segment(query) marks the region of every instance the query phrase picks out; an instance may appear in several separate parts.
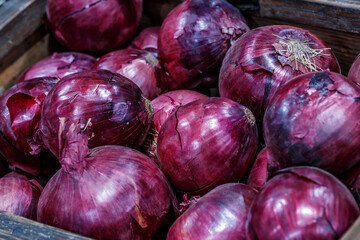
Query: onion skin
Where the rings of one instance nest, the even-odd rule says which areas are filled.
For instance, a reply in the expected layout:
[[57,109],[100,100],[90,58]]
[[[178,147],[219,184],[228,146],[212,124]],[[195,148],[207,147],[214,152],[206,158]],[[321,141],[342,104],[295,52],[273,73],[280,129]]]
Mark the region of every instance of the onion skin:
[[177,203],[168,181],[156,164],[145,155],[135,150],[121,146],[102,146],[90,150],[90,154],[83,159],[85,163],[82,171],[60,169],[50,180],[44,189],[39,201],[37,216],[40,222],[68,230],[86,236],[98,239],[161,239],[160,236],[166,234],[177,213],[176,207]]
[[23,175],[13,172],[11,172],[0,178],[0,210],[4,211],[27,218],[34,220],[36,220],[37,208],[38,202],[42,189],[39,183],[38,183],[33,179],[29,179]]
[[317,168],[311,167],[294,167],[278,171],[274,177],[263,187],[255,197],[249,211],[246,229],[247,239],[339,239],[345,232],[355,221],[359,215],[359,209],[353,197],[348,189],[336,178],[327,172]]
[[222,60],[233,41],[249,30],[241,13],[234,6],[223,0],[210,0],[205,2],[200,0],[187,0],[172,10],[164,20],[161,26],[158,43],[160,61],[163,65],[167,74],[167,81],[169,90],[182,89],[190,89],[195,87],[201,83],[201,79],[210,75],[218,74]]
[[86,0],[77,0],[79,1],[65,0],[60,2],[55,0],[48,0],[46,7],[47,24],[50,29],[59,42],[72,51],[95,53],[102,53],[109,52],[116,49],[131,39],[135,33],[139,25],[142,12],[142,8],[143,4],[142,0]]
[[202,197],[179,217],[173,224],[169,231],[166,239],[169,240],[214,239],[212,240],[234,239],[245,240],[245,225],[249,208],[256,194],[256,191],[250,187],[240,183],[227,183],[217,187]]
[[60,167],[58,161],[49,151],[44,149],[39,128],[41,113],[41,109],[45,98],[55,85],[59,79],[51,77],[46,77],[28,80],[14,85],[3,94],[0,98],[0,153],[7,159],[10,169],[27,173],[36,176],[48,177],[53,175]]
[[358,84],[360,84],[360,53],[355,59],[350,68],[349,73],[348,71],[348,76],[349,80],[356,82]]
[[160,30],[160,26],[156,26],[154,27],[149,27],[142,30],[132,41],[129,47],[132,48],[138,49],[145,50],[157,53],[158,49],[158,38]]
[[165,74],[157,58],[154,54],[150,52],[145,50],[135,49],[121,49],[123,50],[114,51],[106,54],[99,59],[97,61],[92,67],[93,70],[97,70],[102,69],[106,70],[123,75],[137,84],[142,91],[144,96],[150,100],[151,100],[160,95],[162,91],[160,84],[158,87],[158,83],[165,81],[160,79],[165,77]]
[[339,177],[345,185],[346,185],[353,195],[359,207],[360,205],[360,165],[356,165],[348,171],[343,174],[344,175],[339,176]]
[[324,49],[322,54],[312,58],[313,63],[324,71],[340,72],[340,67],[334,54],[327,46],[322,40],[307,30],[291,26],[281,25],[271,25],[253,29],[245,34],[232,45],[225,56],[221,66],[219,78],[219,88],[220,96],[231,99],[249,108],[254,114],[259,123],[262,121],[264,112],[268,105],[270,100],[281,85],[287,82],[294,77],[312,71],[303,64],[295,61],[290,62],[281,48],[282,37],[286,37],[304,42],[308,40],[310,48],[317,49]]
[[250,110],[231,100],[223,98],[217,98],[200,99],[189,103],[180,107],[165,121],[160,130],[157,143],[157,154],[159,161],[160,167],[173,185],[178,191],[188,193],[188,195],[202,195],[208,192],[215,187],[224,183],[237,181],[242,178],[252,165],[256,155],[258,140],[257,129],[254,118]]
[[[58,140],[59,122],[59,118],[64,118],[72,121],[69,122],[79,121],[85,123],[91,118],[91,126],[89,126],[89,148],[104,145],[119,145],[130,146],[136,148],[140,147],[144,141],[152,120],[152,109],[151,102],[143,97],[142,92],[136,84],[124,77],[106,70],[96,70],[77,73],[67,76],[60,80],[45,99],[40,126],[42,132],[45,146],[49,148],[53,154],[59,157],[59,145]],[[68,129],[69,125],[64,127]]]
[[270,155],[279,162],[281,167],[297,166],[304,165],[319,167],[336,175],[343,173],[358,163],[360,158],[360,152],[357,150],[360,142],[360,128],[357,126],[359,121],[357,115],[360,110],[360,87],[345,77],[337,73],[321,72],[305,74],[295,78],[285,85],[275,94],[266,111],[264,117],[264,132],[265,142]]
[[59,53],[55,52],[50,56],[43,59],[33,65],[24,72],[21,75],[17,80],[17,83],[34,78],[45,77],[54,77],[61,78],[65,76],[70,74],[87,70],[90,70],[91,66],[96,62],[96,58],[90,55],[76,52],[65,52]]

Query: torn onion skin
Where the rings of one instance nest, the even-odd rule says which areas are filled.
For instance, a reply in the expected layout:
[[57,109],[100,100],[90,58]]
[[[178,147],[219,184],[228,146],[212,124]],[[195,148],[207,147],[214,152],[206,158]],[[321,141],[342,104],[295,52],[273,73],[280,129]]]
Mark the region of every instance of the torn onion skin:
[[130,80],[123,76],[106,70],[96,70],[92,71],[86,71],[69,75],[61,79],[51,91],[45,100],[41,119],[40,128],[43,134],[44,145],[51,150],[53,154],[59,157],[59,144],[57,139],[59,126],[59,118],[64,118],[72,120],[80,120],[84,122],[91,118],[91,124],[88,131],[89,141],[89,148],[104,145],[123,145],[138,148],[143,144],[152,120],[153,115],[151,102],[144,97],[139,87]]
[[44,100],[50,91],[60,79],[52,77],[44,77],[29,80],[15,84],[4,93],[0,98],[0,152],[6,159],[11,170],[23,172],[34,176],[49,177],[53,175],[60,167],[58,161],[52,153],[44,148],[41,133],[39,129],[41,114],[41,110]]
[[352,81],[356,82],[359,86],[360,84],[360,53],[355,59],[352,64],[348,73],[348,78]]
[[167,240],[182,240],[205,239],[221,240],[228,239],[234,239],[245,240],[245,226],[249,209],[257,191],[247,185],[239,183],[227,183],[217,187],[202,197],[181,215],[176,220],[171,227],[167,235]]
[[205,2],[201,0],[187,0],[180,4],[169,13],[162,23],[159,36],[158,46],[160,61],[163,65],[167,74],[167,81],[169,90],[182,89],[190,89],[194,88],[201,83],[201,79],[210,75],[217,75],[226,52],[234,41],[243,34],[250,30],[239,10],[225,0],[209,0]]
[[265,142],[269,153],[273,158],[277,160],[282,168],[286,167],[303,165],[319,167],[336,175],[343,173],[358,163],[360,158],[360,152],[358,151],[360,140],[360,130],[357,115],[360,110],[360,87],[341,74],[324,72],[320,72],[304,74],[293,79],[279,89],[271,101],[264,115],[264,132]]
[[268,106],[269,102],[279,87],[294,77],[306,73],[316,71],[330,71],[340,73],[340,67],[334,54],[322,40],[307,30],[292,26],[280,25],[271,25],[253,29],[245,34],[232,45],[226,54],[221,66],[219,78],[219,88],[220,96],[231,99],[247,107],[253,112],[261,128],[261,123],[265,110]]
[[123,45],[133,37],[139,26],[143,4],[142,0],[79,0],[75,1],[69,0],[65,0],[60,2],[55,0],[48,0],[46,6],[46,23],[49,28],[58,41],[71,51],[94,53],[105,53],[116,49]]
[[339,239],[355,221],[359,215],[359,209],[354,198],[344,184],[341,183],[336,177],[321,169],[313,167],[293,167],[278,171],[274,177],[261,189],[255,197],[249,211],[246,226],[246,231],[247,239],[327,239]]
[[144,29],[132,40],[130,46],[128,47],[132,48],[150,51],[156,53],[157,55],[158,49],[158,38],[160,30],[160,26],[156,26],[152,27],[149,27]]
[[240,180],[247,172],[255,159],[258,141],[257,129],[255,119],[250,110],[230,99],[211,97],[209,98],[196,100],[178,108],[174,113],[169,116],[162,126],[159,133],[157,144],[157,154],[160,167],[173,185],[176,190],[180,193],[186,193],[190,196],[198,195],[201,196],[208,192],[217,186],[229,182],[234,182]]
[[55,52],[50,56],[45,58],[39,61],[30,67],[24,72],[21,75],[17,80],[17,83],[28,80],[33,78],[46,77],[54,77],[61,78],[67,75],[78,72],[89,70],[96,61],[96,58],[90,55],[82,53],[74,52],[63,52],[59,53]]

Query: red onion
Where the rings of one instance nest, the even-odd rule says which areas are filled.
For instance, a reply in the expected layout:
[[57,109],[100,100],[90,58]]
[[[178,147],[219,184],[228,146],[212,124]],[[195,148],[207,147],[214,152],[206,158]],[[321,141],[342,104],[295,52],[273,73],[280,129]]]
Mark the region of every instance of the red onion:
[[232,43],[245,32],[249,30],[242,15],[237,8],[224,0],[210,0],[206,1],[198,0],[187,0],[179,5],[169,13],[162,23],[159,36],[158,45],[160,60],[164,67],[168,75],[168,85],[170,90],[184,88],[188,89],[196,87],[201,81],[201,79],[209,75],[217,75],[226,52]]
[[209,98],[205,95],[191,90],[175,90],[163,94],[152,100],[153,110],[154,110],[153,123],[150,132],[152,136],[148,136],[147,143],[146,142],[147,147],[146,152],[157,164],[158,162],[156,154],[156,149],[158,134],[161,127],[167,118],[181,106],[196,100],[200,99]]
[[217,187],[202,197],[177,219],[171,227],[167,236],[167,240],[174,240],[179,239],[183,240],[204,239],[217,239],[221,240],[228,239],[232,239],[245,240],[245,225],[249,208],[256,194],[256,191],[250,187],[240,183],[227,183]]
[[179,192],[186,192],[190,195],[202,195],[219,185],[224,183],[237,181],[242,178],[251,166],[255,158],[258,143],[257,130],[255,119],[250,110],[231,100],[223,98],[217,98],[213,97],[194,101],[180,107],[165,121],[160,130],[157,143],[157,154],[161,168],[167,176],[169,180]]
[[340,176],[340,178],[343,182],[349,189],[353,195],[355,199],[358,204],[359,207],[360,205],[360,166],[358,163],[358,165],[352,168],[342,176]]
[[234,100],[247,107],[253,112],[258,122],[262,121],[264,112],[273,96],[279,87],[294,77],[309,72],[318,71],[322,70],[327,71],[340,72],[340,68],[337,59],[333,53],[322,40],[307,30],[291,26],[272,25],[253,29],[239,39],[228,51],[223,61],[220,72],[219,81],[219,88],[220,96]]
[[59,53],[55,52],[50,56],[43,59],[33,65],[24,72],[21,75],[16,82],[20,82],[34,78],[43,77],[54,77],[61,78],[67,75],[85,70],[89,70],[96,60],[96,58],[92,56],[86,54],[74,52],[65,52]]
[[155,52],[157,53],[158,47],[158,38],[160,30],[160,26],[156,26],[154,27],[149,27],[142,30],[132,41],[130,47],[132,48],[145,50]]
[[60,81],[55,86],[44,101],[44,106],[42,110],[42,116],[40,128],[44,136],[44,143],[54,154],[59,157],[59,144],[57,139],[59,126],[59,118],[64,118],[74,121],[79,121],[85,124],[91,118],[91,125],[87,126],[89,129],[89,148],[104,145],[120,145],[131,146],[137,148],[141,146],[144,141],[152,120],[152,106],[150,101],[143,97],[142,93],[138,86],[128,79],[118,74],[105,70],[99,70],[95,71],[86,71],[66,76]]
[[[177,212],[176,206],[177,202],[167,179],[155,163],[145,155],[133,149],[121,146],[103,146],[88,150],[87,145],[87,136],[83,133],[84,129],[80,129],[72,124],[66,135],[60,134],[65,142],[60,160],[62,167],[50,180],[44,189],[39,201],[37,216],[38,221],[97,239],[161,239],[161,236],[165,236]],[[64,129],[63,124],[60,129]]]
[[246,229],[247,239],[333,239],[339,239],[343,234],[359,216],[359,209],[353,197],[347,188],[336,178],[332,175],[320,169],[312,167],[294,167],[281,170],[263,187],[255,197],[249,211]]
[[271,156],[279,162],[281,167],[308,165],[318,167],[326,170],[334,174],[340,174],[358,163],[360,158],[359,146],[360,142],[360,129],[358,125],[358,115],[360,111],[360,87],[345,77],[337,73],[321,72],[304,74],[295,78],[282,87],[274,96],[267,109],[264,116],[264,134],[266,145]]
[[40,185],[37,181],[33,179],[29,179],[25,176],[14,172],[11,172],[0,178],[0,210],[31,219],[36,220],[36,217],[38,202],[42,189]]
[[48,0],[46,6],[47,24],[54,35],[64,46],[73,51],[99,53],[103,53],[115,50],[133,37],[139,25],[142,12],[142,0],[79,0],[75,1],[69,0],[60,1],[52,0]]
[[102,69],[111,71],[122,75],[133,81],[136,85],[137,84],[142,91],[145,97],[151,100],[161,94],[162,90],[159,84],[165,81],[160,79],[165,77],[162,67],[161,67],[157,58],[154,54],[150,52],[145,50],[135,49],[124,49],[122,50],[114,51],[106,54],[99,59],[97,61],[93,66],[92,69]]
[[348,76],[349,80],[353,81],[359,84],[360,84],[360,53],[355,59],[352,64],[348,73]]
[[50,176],[58,170],[60,166],[57,159],[48,151],[44,150],[43,145],[39,131],[39,125],[41,113],[41,107],[46,96],[59,79],[50,77],[45,77],[28,80],[14,85],[3,94],[0,98],[0,152],[7,160],[12,170],[21,171],[37,176]]

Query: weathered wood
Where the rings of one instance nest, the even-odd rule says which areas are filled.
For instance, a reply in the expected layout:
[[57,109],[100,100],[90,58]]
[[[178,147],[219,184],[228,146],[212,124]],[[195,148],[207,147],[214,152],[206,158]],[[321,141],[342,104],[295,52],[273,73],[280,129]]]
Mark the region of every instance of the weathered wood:
[[260,6],[260,16],[265,17],[274,18],[284,20],[288,20],[305,24],[346,32],[360,33],[360,5],[359,0],[341,0],[343,1],[335,0],[259,0]]
[[61,229],[50,226],[18,216],[5,212],[0,211],[0,239],[13,240],[21,239],[38,240],[46,240],[50,239],[59,240],[63,240],[67,239],[72,240],[83,240],[90,239]]
[[355,222],[341,238],[340,240],[353,240],[360,239],[360,217],[358,217],[358,218]]

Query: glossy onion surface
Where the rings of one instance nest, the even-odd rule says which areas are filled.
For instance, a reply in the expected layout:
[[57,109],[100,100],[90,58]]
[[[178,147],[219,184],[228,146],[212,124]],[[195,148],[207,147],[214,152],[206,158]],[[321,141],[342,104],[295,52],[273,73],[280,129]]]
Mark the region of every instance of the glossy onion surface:
[[77,1],[67,0],[60,1],[52,0],[48,0],[46,6],[47,23],[54,35],[64,46],[73,51],[99,53],[103,53],[111,51],[119,47],[131,38],[135,33],[139,25],[142,12],[142,0],[75,0]]
[[255,158],[258,142],[257,129],[254,118],[250,110],[235,102],[229,99],[213,97],[209,98],[196,100],[178,108],[174,113],[169,116],[162,126],[159,133],[157,144],[157,153],[161,169],[163,170],[172,184],[181,192],[186,192],[190,194],[204,194],[219,185],[228,182],[237,181],[244,176],[251,166]]
[[281,167],[308,165],[318,167],[326,170],[334,174],[339,174],[347,170],[359,162],[360,158],[360,153],[358,150],[360,142],[360,128],[358,115],[360,111],[360,87],[345,77],[337,73],[322,72],[303,74],[292,80],[281,88],[275,95],[264,115],[264,132],[265,142],[270,155],[279,162]]
[[249,29],[245,22],[243,17],[237,8],[224,0],[210,0],[206,1],[198,0],[187,0],[172,10],[164,20],[161,26],[159,37],[158,47],[160,59],[168,75],[168,84],[169,90],[180,89],[188,89],[193,88],[200,84],[200,80],[210,74],[217,74],[224,56],[231,44],[240,36]]
[[217,240],[232,239],[245,240],[245,226],[249,209],[252,202],[256,194],[256,191],[250,187],[240,183],[227,183],[217,187],[202,197],[179,217],[170,228],[167,236],[167,240],[177,240],[208,239]]
[[149,27],[142,30],[132,41],[130,45],[131,48],[140,49],[158,53],[157,52],[158,48],[158,38],[160,30],[160,26],[156,26],[154,27]]
[[[89,148],[102,145],[122,145],[136,147],[140,147],[144,141],[152,120],[152,109],[151,102],[143,97],[142,93],[138,86],[128,79],[118,74],[105,70],[99,70],[76,73],[65,77],[56,84],[45,100],[42,112],[43,116],[40,127],[44,137],[44,144],[57,156],[59,156],[59,145],[58,140],[59,122],[59,118],[64,118],[72,122],[80,122],[86,124],[91,118],[91,123],[88,127],[89,131]],[[64,128],[69,129],[68,124]]]
[[356,82],[356,83],[360,84],[360,53],[355,59],[351,66],[349,71],[348,74],[348,78],[352,81]]
[[320,169],[312,167],[294,167],[286,169],[280,170],[259,192],[255,197],[249,211],[248,220],[246,226],[247,239],[325,239],[339,239],[343,234],[359,216],[359,209],[353,197],[348,189],[336,178],[332,175]]
[[249,108],[255,115],[257,121],[261,122],[263,117],[264,112],[273,96],[279,87],[294,77],[308,72],[324,70],[336,72],[340,72],[340,68],[336,58],[333,53],[322,40],[307,30],[291,26],[270,25],[253,29],[234,43],[226,54],[221,67],[219,79],[219,88],[220,96],[231,99]]

